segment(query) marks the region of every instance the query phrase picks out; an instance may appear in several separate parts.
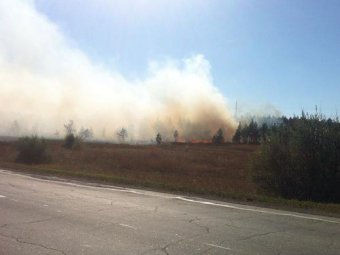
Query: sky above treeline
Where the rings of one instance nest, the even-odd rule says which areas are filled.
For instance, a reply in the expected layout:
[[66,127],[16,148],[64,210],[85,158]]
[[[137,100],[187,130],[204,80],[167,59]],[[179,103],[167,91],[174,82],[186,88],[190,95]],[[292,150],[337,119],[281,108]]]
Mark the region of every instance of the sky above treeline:
[[327,115],[334,116],[340,109],[340,1],[336,0],[319,1],[315,0],[204,0],[95,0],[71,0],[67,1],[53,0],[36,0],[36,9],[58,26],[62,33],[91,58],[95,62],[120,72],[128,79],[140,79],[147,75],[147,67],[153,60],[160,61],[167,59],[180,60],[201,53],[211,65],[211,75],[215,85],[232,105],[238,100],[239,112],[244,108],[254,108],[265,109],[269,103],[286,115],[299,114],[302,109],[313,113],[316,105]]

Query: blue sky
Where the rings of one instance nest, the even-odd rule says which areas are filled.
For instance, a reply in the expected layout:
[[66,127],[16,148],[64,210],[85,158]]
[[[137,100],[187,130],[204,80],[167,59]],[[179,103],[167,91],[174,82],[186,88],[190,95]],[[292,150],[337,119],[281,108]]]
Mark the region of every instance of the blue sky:
[[61,30],[72,42],[76,46],[82,49],[93,61],[119,71],[130,79],[143,78],[146,74],[149,60],[182,59],[197,54],[203,54],[210,63],[214,84],[230,102],[238,101],[241,105],[245,104],[249,107],[255,107],[259,105],[272,104],[287,115],[298,114],[302,108],[312,113],[316,104],[325,114],[333,116],[340,110],[340,1],[336,0],[315,1],[311,0],[256,0],[209,0],[204,1],[200,0],[121,0],[117,1],[103,0],[72,0],[68,1],[52,0],[36,0],[36,8],[59,26]]

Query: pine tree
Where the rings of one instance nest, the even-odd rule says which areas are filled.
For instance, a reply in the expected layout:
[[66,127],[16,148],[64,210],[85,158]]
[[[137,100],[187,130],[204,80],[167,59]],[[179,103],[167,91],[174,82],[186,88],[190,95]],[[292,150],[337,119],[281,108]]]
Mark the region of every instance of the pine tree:
[[240,122],[237,129],[238,130],[236,130],[234,135],[232,139],[233,142],[236,143],[240,143],[241,141],[241,134],[242,126]]
[[216,144],[220,144],[224,143],[224,139],[223,130],[220,128],[217,132],[213,137],[212,142]]
[[159,132],[156,136],[156,141],[158,145],[159,143],[159,146],[162,142],[162,138],[160,133]]

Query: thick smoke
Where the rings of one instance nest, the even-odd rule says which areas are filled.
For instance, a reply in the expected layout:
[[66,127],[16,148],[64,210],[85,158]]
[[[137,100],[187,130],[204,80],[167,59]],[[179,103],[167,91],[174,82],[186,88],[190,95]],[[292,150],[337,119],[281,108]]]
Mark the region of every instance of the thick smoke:
[[167,61],[163,63],[154,62],[150,64],[148,77],[142,80],[129,81],[117,72],[92,63],[88,57],[63,35],[57,26],[37,11],[32,1],[14,0],[0,0],[0,133],[4,135],[15,132],[23,134],[37,133],[41,135],[51,136],[58,130],[62,134],[63,124],[72,119],[78,128],[82,126],[92,128],[97,138],[114,139],[117,130],[124,127],[128,130],[130,140],[151,140],[158,131],[166,138],[172,139],[173,130],[178,129],[181,139],[208,139],[221,127],[226,130],[226,139],[230,138],[235,128],[235,123],[228,109],[226,100],[214,86],[210,74],[210,64],[201,54],[181,61]]

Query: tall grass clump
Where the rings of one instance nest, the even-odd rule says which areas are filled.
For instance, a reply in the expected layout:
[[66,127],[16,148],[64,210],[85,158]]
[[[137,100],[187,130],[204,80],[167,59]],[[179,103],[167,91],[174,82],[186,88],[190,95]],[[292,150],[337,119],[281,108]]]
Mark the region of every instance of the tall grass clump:
[[310,115],[303,113],[301,117],[296,117],[288,119],[283,117],[281,124],[272,127],[271,133],[270,137],[266,143],[262,144],[262,149],[253,164],[254,176],[255,181],[263,191],[286,198],[292,198],[302,200],[309,200],[327,202],[340,202],[340,124],[338,119],[325,119],[320,114]]
[[44,139],[37,136],[32,136],[30,137],[24,137],[19,139],[17,143],[18,156],[17,157],[17,162],[28,164],[35,164],[44,163],[50,161],[50,157],[47,155],[46,148],[46,143]]

